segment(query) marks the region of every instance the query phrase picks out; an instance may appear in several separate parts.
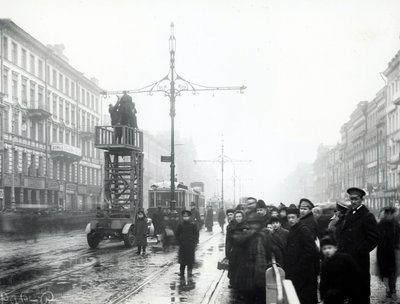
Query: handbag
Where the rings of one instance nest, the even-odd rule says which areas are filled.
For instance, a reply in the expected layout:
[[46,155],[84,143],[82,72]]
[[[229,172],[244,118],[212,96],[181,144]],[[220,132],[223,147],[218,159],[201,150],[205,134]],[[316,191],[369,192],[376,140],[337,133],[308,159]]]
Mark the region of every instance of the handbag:
[[217,268],[219,270],[228,270],[229,266],[229,261],[226,257],[224,258],[220,261],[218,261]]

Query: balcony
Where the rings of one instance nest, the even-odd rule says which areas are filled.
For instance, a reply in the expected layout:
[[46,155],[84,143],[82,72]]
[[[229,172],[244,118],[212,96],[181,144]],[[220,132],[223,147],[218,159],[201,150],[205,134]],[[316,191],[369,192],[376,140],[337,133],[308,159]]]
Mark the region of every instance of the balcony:
[[58,158],[64,161],[69,162],[73,162],[77,161],[81,159],[81,149],[64,143],[52,143],[51,146],[51,153],[53,158]]
[[95,127],[91,125],[84,125],[79,127],[79,133],[82,139],[90,139],[94,138],[95,134]]
[[132,150],[143,152],[143,135],[142,131],[126,126],[96,126],[95,133],[95,147],[99,149],[103,149],[111,152],[123,155],[129,154],[131,149]]
[[396,105],[400,105],[400,90],[398,90],[393,94],[392,99],[394,104]]
[[391,165],[395,165],[399,164],[400,158],[400,154],[398,153],[394,155],[391,155],[388,160],[388,163]]
[[36,101],[32,101],[27,104],[27,113],[29,118],[34,121],[39,121],[47,119],[51,116],[50,109],[48,105],[47,105],[43,102]]

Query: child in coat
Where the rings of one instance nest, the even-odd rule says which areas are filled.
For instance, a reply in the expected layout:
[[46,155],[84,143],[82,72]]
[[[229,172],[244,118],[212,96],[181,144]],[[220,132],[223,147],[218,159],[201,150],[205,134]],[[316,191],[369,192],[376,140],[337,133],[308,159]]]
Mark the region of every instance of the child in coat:
[[359,303],[358,301],[357,292],[359,289],[357,285],[360,279],[359,271],[353,258],[349,255],[345,253],[337,252],[337,244],[333,237],[329,236],[324,236],[320,242],[321,250],[324,256],[324,260],[321,267],[320,294],[321,300],[323,304]]
[[196,225],[190,221],[191,211],[187,210],[183,210],[182,215],[183,221],[178,224],[175,235],[177,241],[179,246],[179,254],[180,272],[180,276],[184,276],[185,267],[187,267],[188,276],[191,276],[195,259],[195,248],[198,243],[199,239],[199,232]]
[[145,211],[138,211],[137,216],[136,222],[134,226],[134,233],[136,244],[138,247],[137,254],[141,254],[141,250],[144,256],[146,254],[147,238],[148,231],[147,218],[144,212]]

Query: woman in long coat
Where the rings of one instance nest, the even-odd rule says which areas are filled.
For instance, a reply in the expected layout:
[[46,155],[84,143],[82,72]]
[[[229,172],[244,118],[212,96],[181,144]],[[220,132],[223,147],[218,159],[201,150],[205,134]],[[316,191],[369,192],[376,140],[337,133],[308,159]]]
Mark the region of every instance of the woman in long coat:
[[234,242],[234,236],[237,238],[242,232],[249,229],[249,228],[245,222],[244,212],[240,210],[235,212],[234,216],[234,220],[230,227],[229,232],[227,229],[227,243],[229,243],[229,249],[226,254],[229,259],[228,278],[230,278],[230,285],[233,286],[233,282],[235,277],[235,274],[241,259],[244,255],[244,251],[243,247],[239,245],[240,242]]
[[396,251],[399,247],[400,227],[394,216],[396,209],[392,207],[385,207],[383,210],[383,217],[377,226],[378,230],[379,238],[377,249],[377,261],[381,279],[385,282],[387,297],[392,297],[396,292],[397,267],[396,262]]
[[134,232],[136,245],[138,246],[137,254],[140,254],[142,249],[143,254],[147,253],[146,252],[147,241],[148,227],[147,222],[147,218],[144,212],[142,211],[138,211],[137,215],[137,219],[135,224],[134,227]]
[[250,229],[234,234],[233,238],[235,246],[239,246],[243,252],[243,254],[240,259],[235,272],[235,277],[233,281],[233,287],[240,292],[244,294],[247,299],[251,300],[252,303],[265,303],[265,272],[268,266],[271,262],[271,256],[272,250],[270,234],[263,228],[263,219],[254,212],[248,214],[248,215],[246,220]]

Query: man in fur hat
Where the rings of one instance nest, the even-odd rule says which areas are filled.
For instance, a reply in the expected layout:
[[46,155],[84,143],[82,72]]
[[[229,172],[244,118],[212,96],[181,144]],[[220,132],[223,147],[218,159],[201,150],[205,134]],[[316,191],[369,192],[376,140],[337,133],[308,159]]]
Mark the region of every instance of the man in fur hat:
[[262,221],[263,225],[263,227],[266,227],[269,222],[270,218],[270,215],[267,210],[267,207],[264,201],[262,200],[258,200],[256,206],[256,210],[258,215]]

